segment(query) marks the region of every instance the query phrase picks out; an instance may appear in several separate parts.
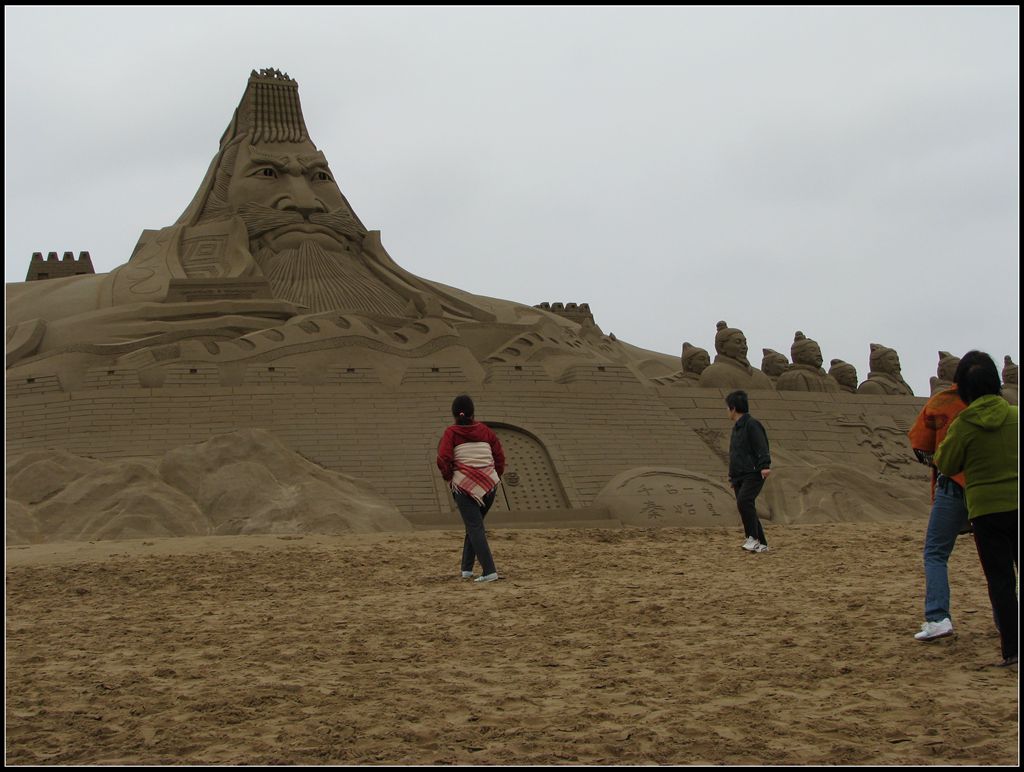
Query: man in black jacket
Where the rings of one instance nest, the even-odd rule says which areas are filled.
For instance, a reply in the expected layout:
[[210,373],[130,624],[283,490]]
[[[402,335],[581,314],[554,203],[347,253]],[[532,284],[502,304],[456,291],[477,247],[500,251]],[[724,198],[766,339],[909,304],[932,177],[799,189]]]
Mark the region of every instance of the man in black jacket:
[[748,397],[745,391],[739,390],[726,395],[726,403],[733,426],[730,443],[729,479],[736,496],[737,504],[747,538],[742,548],[752,553],[768,551],[767,541],[755,508],[755,501],[771,471],[771,461],[767,436],[762,424],[749,415]]

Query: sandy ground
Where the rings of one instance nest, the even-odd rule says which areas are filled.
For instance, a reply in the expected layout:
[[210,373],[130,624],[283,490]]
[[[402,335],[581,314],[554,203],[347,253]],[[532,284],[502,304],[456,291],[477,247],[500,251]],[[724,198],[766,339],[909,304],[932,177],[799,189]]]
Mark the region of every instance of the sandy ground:
[[991,667],[1000,652],[980,567],[969,536],[961,539],[950,563],[958,637],[924,645],[911,638],[921,622],[921,523],[768,526],[773,552],[756,556],[741,551],[741,529],[493,530],[490,540],[504,580],[481,586],[457,578],[461,535],[457,530],[351,536],[236,536],[44,545],[7,548],[6,757],[8,764],[880,764],[1016,764],[1018,760],[1018,671]]

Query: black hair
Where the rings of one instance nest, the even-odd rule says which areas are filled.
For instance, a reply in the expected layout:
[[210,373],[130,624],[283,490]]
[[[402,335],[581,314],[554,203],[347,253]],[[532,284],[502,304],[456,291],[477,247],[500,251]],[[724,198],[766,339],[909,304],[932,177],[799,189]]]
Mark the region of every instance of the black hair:
[[1001,390],[1001,384],[999,372],[993,360],[987,353],[973,350],[963,356],[954,375],[954,382],[957,386],[960,397],[966,404],[970,404],[979,397],[990,395],[999,395]]
[[745,414],[749,412],[749,405],[748,396],[746,392],[742,390],[738,390],[732,392],[726,396],[725,400],[728,407],[736,412]]
[[451,408],[452,414],[458,425],[467,425],[473,423],[475,412],[475,408],[472,398],[467,394],[461,394],[454,399]]

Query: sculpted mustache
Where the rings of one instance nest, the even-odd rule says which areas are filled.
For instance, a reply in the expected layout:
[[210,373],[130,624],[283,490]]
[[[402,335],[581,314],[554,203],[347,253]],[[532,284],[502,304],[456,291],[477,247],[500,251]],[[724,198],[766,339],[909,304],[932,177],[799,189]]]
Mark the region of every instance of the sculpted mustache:
[[[238,213],[246,224],[247,231],[250,239],[279,227],[308,222],[301,213],[293,210],[281,210],[252,203],[239,206]],[[324,227],[356,240],[361,240],[367,233],[348,213],[341,210],[326,213],[312,213],[308,219],[309,223]]]

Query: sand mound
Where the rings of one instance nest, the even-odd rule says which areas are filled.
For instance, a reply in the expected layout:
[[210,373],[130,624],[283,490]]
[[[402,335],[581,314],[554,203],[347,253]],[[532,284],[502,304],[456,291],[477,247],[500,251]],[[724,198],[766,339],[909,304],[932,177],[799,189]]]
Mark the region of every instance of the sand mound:
[[217,436],[201,444],[178,447],[157,460],[103,461],[56,450],[32,452],[8,459],[6,536],[8,544],[219,534],[296,533],[333,533],[412,530],[408,521],[390,504],[365,483],[321,467],[290,451],[264,430],[244,430]]

